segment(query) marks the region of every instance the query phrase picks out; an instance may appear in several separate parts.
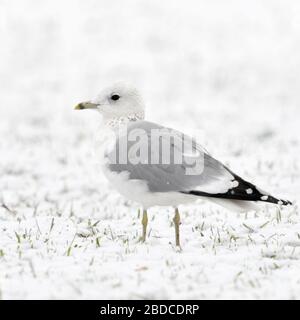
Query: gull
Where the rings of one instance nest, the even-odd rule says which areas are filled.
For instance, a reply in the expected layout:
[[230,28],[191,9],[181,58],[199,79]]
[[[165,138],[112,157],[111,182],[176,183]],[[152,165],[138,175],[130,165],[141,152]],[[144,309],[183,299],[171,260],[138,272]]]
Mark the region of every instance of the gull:
[[[175,246],[181,248],[179,230],[180,222],[179,205],[193,202],[199,199],[210,200],[228,209],[241,212],[257,209],[256,202],[265,202],[277,205],[291,205],[290,201],[280,200],[243,179],[222,163],[211,156],[200,144],[195,142],[191,137],[180,132],[149,121],[144,120],[145,109],[143,100],[137,89],[123,83],[117,83],[103,90],[95,99],[77,104],[75,110],[91,109],[98,111],[102,116],[103,125],[99,134],[100,138],[97,154],[104,174],[118,192],[126,198],[140,204],[143,209],[141,242],[146,240],[148,220],[147,210],[154,206],[166,206],[173,207],[175,212],[173,220],[175,228]],[[189,150],[182,149],[183,144],[189,145]],[[156,143],[152,143],[157,135],[159,139],[155,139]],[[165,158],[162,153],[167,154]]]

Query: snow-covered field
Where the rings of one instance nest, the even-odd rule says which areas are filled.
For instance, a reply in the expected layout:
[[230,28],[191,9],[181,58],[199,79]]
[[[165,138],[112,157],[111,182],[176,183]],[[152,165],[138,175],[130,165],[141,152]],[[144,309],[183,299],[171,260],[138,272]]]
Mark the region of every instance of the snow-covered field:
[[[263,0],[258,1],[222,0],[167,1],[155,0],[102,1],[96,0],[78,1],[0,0],[0,298],[5,299],[126,299],[163,298],[196,299],[227,298],[240,299],[273,298],[300,299],[300,213],[297,205],[300,199],[300,75],[300,1]],[[165,208],[153,208],[149,213],[150,234],[146,244],[138,243],[141,227],[138,207],[115,193],[100,173],[94,151],[95,133],[99,125],[99,118],[92,112],[75,112],[72,107],[78,102],[91,98],[104,86],[116,80],[124,80],[137,85],[144,94],[147,105],[147,118],[181,130],[198,129],[204,133],[205,147],[239,174],[274,194],[294,201],[294,206],[281,209],[263,206],[261,212],[238,215],[206,202],[181,207],[182,219],[181,231],[183,251],[179,253],[174,248],[173,212]]]

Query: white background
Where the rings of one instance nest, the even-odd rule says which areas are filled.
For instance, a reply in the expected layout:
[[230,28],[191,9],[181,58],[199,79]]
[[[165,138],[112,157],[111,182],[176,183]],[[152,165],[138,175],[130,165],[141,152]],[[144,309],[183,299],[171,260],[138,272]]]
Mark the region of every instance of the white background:
[[[178,1],[144,0],[112,1],[96,0],[78,1],[0,0],[0,205],[0,296],[4,299],[51,298],[91,299],[114,298],[235,298],[300,298],[300,220],[297,205],[300,189],[299,81],[300,67],[300,2],[295,0],[249,1]],[[238,215],[204,201],[181,208],[182,220],[181,232],[183,251],[179,254],[174,248],[174,234],[171,209],[153,208],[149,214],[150,235],[146,244],[137,243],[141,230],[137,205],[128,202],[116,193],[104,179],[99,171],[93,145],[100,118],[93,112],[76,112],[72,109],[76,103],[93,98],[104,86],[120,80],[135,84],[145,96],[148,119],[185,131],[196,129],[204,132],[206,149],[240,175],[274,194],[294,201],[294,206],[280,210],[273,206],[265,207],[255,214]]]

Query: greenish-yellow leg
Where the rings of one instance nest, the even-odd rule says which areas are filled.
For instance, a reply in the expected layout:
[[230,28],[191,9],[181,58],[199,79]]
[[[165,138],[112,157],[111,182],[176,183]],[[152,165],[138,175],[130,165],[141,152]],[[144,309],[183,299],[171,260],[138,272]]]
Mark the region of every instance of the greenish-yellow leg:
[[142,221],[143,231],[141,241],[144,242],[145,242],[146,238],[147,228],[148,221],[147,210],[143,210],[143,214]]
[[173,219],[174,224],[175,228],[175,238],[176,246],[179,247],[180,247],[180,234],[179,230],[180,222],[180,215],[177,207],[175,210],[175,215]]

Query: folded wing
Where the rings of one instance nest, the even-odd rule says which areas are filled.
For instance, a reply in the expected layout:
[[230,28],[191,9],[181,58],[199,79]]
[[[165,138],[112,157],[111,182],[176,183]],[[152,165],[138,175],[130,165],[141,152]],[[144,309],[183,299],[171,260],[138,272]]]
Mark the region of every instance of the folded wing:
[[[190,137],[172,129],[166,128],[150,122],[144,121],[137,121],[132,123],[118,135],[115,146],[107,155],[109,169],[116,173],[128,172],[130,179],[140,180],[145,181],[150,192],[178,192],[192,195],[234,200],[263,201],[274,203],[289,204],[290,202],[277,199],[262,191],[252,184],[244,180],[230,170],[220,162],[211,156],[198,144]],[[127,146],[126,153],[124,162],[124,155],[120,156],[120,152],[125,149],[120,146],[126,141]],[[159,135],[159,144],[157,144],[157,135]],[[155,138],[156,143],[152,143]],[[185,149],[188,145],[188,151]],[[140,155],[144,152],[144,156]]]

